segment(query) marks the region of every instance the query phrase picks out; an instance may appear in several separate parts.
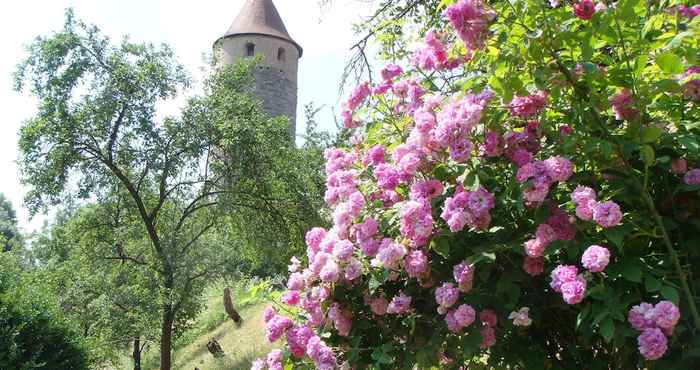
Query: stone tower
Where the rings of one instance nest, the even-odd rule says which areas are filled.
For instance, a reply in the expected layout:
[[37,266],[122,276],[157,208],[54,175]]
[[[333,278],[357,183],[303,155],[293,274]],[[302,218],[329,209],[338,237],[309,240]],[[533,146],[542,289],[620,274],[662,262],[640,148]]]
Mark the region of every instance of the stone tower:
[[229,29],[216,43],[219,63],[230,64],[241,58],[251,58],[258,55],[264,57],[254,73],[255,81],[255,93],[262,100],[264,111],[273,117],[280,116],[288,117],[290,134],[294,137],[296,133],[297,83],[298,61],[303,52],[302,47],[291,38],[272,0],[246,0],[245,4]]

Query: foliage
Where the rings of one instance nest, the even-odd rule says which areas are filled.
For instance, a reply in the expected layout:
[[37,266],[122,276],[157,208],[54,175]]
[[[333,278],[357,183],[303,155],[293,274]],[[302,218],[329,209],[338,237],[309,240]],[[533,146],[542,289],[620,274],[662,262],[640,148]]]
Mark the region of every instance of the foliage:
[[0,355],[0,368],[8,369],[89,369],[90,359],[86,344],[70,324],[60,313],[52,295],[39,285],[34,285],[22,280],[21,268],[17,260],[12,254],[0,254],[0,345],[3,349]]
[[327,202],[333,213],[333,228],[312,230],[307,236],[307,262],[293,267],[283,299],[291,313],[266,312],[268,339],[274,341],[286,334],[288,347],[282,352],[273,351],[254,368],[332,368],[344,363],[361,368],[500,368],[595,369],[693,369],[700,349],[700,316],[697,310],[700,256],[697,252],[700,150],[697,121],[700,115],[697,60],[700,44],[700,17],[688,16],[677,1],[647,2],[628,0],[611,3],[576,2],[443,0],[437,1],[385,1],[383,10],[395,15],[410,4],[421,3],[410,18],[388,20],[404,30],[412,28],[427,36],[417,50],[402,49],[410,42],[392,42],[397,37],[409,39],[394,28],[373,27],[368,31],[387,47],[384,52],[404,62],[404,71],[393,64],[381,71],[382,79],[358,86],[343,107],[344,125],[355,134],[348,147],[327,152]]
[[[140,343],[157,342],[159,317],[158,286],[157,277],[147,266],[149,247],[137,220],[124,213],[113,213],[117,208],[103,203],[60,213],[51,227],[47,227],[32,243],[32,250],[39,259],[39,264],[31,273],[34,279],[43,281],[46,287],[52,290],[57,302],[65,316],[79,325],[84,338],[89,341],[94,352],[93,356],[101,362],[116,363],[124,350],[132,351],[133,342],[137,339]],[[125,255],[125,250],[134,252],[133,258]],[[180,327],[176,323],[175,332],[183,331]]]
[[97,201],[103,206],[101,220],[126,217],[125,228],[103,230],[101,250],[87,251],[102,257],[110,245],[120,261],[145,267],[150,272],[139,279],[143,291],[156,290],[161,318],[161,368],[169,369],[173,325],[189,322],[200,308],[199,298],[207,281],[220,276],[236,261],[236,247],[251,246],[267,256],[276,256],[280,247],[301,248],[304,229],[318,221],[317,211],[320,198],[314,187],[313,171],[307,171],[303,152],[297,151],[286,130],[287,125],[284,118],[271,119],[262,113],[260,102],[251,96],[250,73],[254,61],[218,68],[205,83],[205,94],[190,99],[179,117],[157,118],[156,107],[189,87],[189,78],[168,47],[134,43],[126,39],[114,46],[97,28],[80,22],[68,10],[63,30],[48,37],[39,37],[28,48],[29,56],[17,67],[16,86],[18,90],[28,86],[39,101],[37,115],[26,121],[21,129],[19,146],[22,181],[31,188],[25,200],[33,212],[74,199]]

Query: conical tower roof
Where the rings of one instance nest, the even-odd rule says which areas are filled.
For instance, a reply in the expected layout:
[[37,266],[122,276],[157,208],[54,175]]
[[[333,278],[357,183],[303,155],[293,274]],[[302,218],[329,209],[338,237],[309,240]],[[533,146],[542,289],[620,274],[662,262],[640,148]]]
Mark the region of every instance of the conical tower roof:
[[229,29],[223,37],[225,38],[243,35],[263,35],[285,40],[295,45],[299,51],[300,57],[303,51],[300,45],[293,40],[289,34],[280,15],[275,6],[272,0],[247,0],[238,15]]

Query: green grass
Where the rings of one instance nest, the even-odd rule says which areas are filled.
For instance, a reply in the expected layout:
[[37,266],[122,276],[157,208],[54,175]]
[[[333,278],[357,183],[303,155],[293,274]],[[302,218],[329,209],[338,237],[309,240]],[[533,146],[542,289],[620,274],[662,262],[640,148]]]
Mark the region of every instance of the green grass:
[[[265,355],[273,348],[265,339],[265,328],[262,318],[262,313],[270,299],[271,295],[276,295],[269,285],[256,280],[249,280],[230,285],[234,305],[243,318],[243,324],[239,328],[230,320],[224,311],[223,302],[223,290],[225,283],[214,284],[208,288],[205,294],[206,303],[204,309],[198,316],[191,328],[173,342],[173,369],[193,370],[197,368],[201,370],[248,370],[255,359]],[[154,370],[158,368],[159,356],[157,346],[151,346],[144,356],[143,369],[148,370]],[[211,339],[217,339],[225,353],[225,357],[216,359],[207,351],[206,344]],[[124,361],[130,365],[131,361]]]
[[[212,331],[203,334],[187,345],[175,351],[173,355],[173,368],[192,370],[196,367],[202,370],[249,370],[253,360],[264,355],[271,350],[272,346],[265,341],[265,328],[261,316],[266,304],[258,304],[242,309],[240,312],[244,320],[243,324],[239,329],[232,321],[228,320],[221,324]],[[211,339],[216,339],[221,345],[225,353],[224,357],[216,359],[207,351],[206,344]]]

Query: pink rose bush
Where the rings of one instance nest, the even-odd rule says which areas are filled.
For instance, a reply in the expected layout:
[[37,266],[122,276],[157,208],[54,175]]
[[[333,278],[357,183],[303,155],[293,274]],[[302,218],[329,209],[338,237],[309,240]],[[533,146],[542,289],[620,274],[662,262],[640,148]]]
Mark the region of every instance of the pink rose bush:
[[[688,9],[645,9],[592,1],[493,4],[475,0],[455,0],[429,12],[431,21],[414,47],[401,53],[411,61],[396,61],[381,69],[377,78],[359,84],[344,103],[341,116],[348,140],[325,151],[327,227],[312,228],[305,234],[306,256],[291,263],[280,310],[265,310],[266,336],[272,342],[286,337],[286,346],[255,363],[256,368],[278,368],[281,364],[322,369],[462,366],[476,355],[494,368],[518,367],[537,368],[559,362],[563,368],[587,368],[592,360],[598,367],[643,368],[642,361],[658,361],[659,367],[685,360],[682,354],[693,346],[690,339],[700,326],[688,279],[696,279],[698,255],[688,251],[697,234],[699,170],[691,167],[700,160],[697,121],[700,117],[693,84],[698,72],[685,65],[693,59],[677,56],[673,44],[658,50],[646,45],[625,45],[614,38],[622,31],[625,43],[638,37],[640,23],[654,16],[667,33],[676,29],[670,14],[690,14]],[[618,350],[636,345],[640,352]],[[682,20],[689,33],[698,32]],[[630,302],[661,301],[655,305]],[[655,40],[656,31],[644,36]]]

